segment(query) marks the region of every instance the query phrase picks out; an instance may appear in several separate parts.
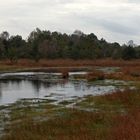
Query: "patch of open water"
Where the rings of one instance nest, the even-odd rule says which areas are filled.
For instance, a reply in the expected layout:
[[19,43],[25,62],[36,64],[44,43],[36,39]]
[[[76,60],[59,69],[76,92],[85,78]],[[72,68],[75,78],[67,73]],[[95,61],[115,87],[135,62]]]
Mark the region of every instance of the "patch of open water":
[[[104,80],[92,82],[89,83],[88,81],[84,80],[75,80],[74,77],[76,75],[84,75],[88,73],[86,72],[71,72],[69,73],[70,77],[69,79],[61,79],[61,73],[55,73],[35,72],[21,72],[17,73],[8,73],[0,74],[0,108],[1,106],[0,113],[0,136],[3,135],[3,131],[5,126],[9,124],[10,124],[10,115],[9,115],[12,109],[13,108],[18,107],[22,108],[30,106],[34,107],[38,105],[39,101],[43,106],[43,99],[45,101],[44,102],[51,101],[52,104],[58,104],[64,101],[70,101],[72,103],[68,105],[65,106],[69,107],[73,106],[76,102],[80,101],[79,102],[84,98],[81,98],[90,95],[100,95],[113,92],[116,90],[121,89],[123,85],[124,86],[128,85],[128,83],[123,81],[111,80]],[[19,100],[19,104],[17,103]]]
[[[60,79],[60,77],[55,77],[60,75],[60,73],[54,73],[34,72],[21,72],[17,73],[9,73],[1,74],[0,77],[1,78],[0,83],[0,105],[4,105],[16,102],[18,100],[25,98],[39,98],[52,99],[58,101],[56,102],[60,102],[64,100],[68,100],[75,99],[81,97],[83,97],[89,95],[98,95],[113,92],[119,88],[120,87],[116,86],[119,82],[121,86],[125,82],[107,81],[109,80],[100,81],[98,84],[97,82],[89,83],[85,80],[78,80],[80,81],[72,80],[68,80]],[[85,72],[72,72],[68,75],[70,75],[70,77],[74,75],[82,75],[87,73]],[[21,79],[17,79],[17,77],[20,77],[21,75]],[[27,77],[31,77],[29,76],[33,77],[29,79]],[[5,80],[3,78],[7,77]],[[10,80],[11,78],[12,76],[12,80]],[[27,78],[26,80],[25,77]],[[112,83],[113,85],[110,84]],[[116,82],[117,84],[115,85]]]

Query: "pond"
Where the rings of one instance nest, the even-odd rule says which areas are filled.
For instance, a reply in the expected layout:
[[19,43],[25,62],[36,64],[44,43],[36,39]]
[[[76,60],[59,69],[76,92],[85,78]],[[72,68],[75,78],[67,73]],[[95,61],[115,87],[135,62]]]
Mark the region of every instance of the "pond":
[[[70,107],[75,107],[76,103],[80,102],[90,95],[100,95],[114,92],[114,91],[122,89],[122,90],[127,86],[131,87],[129,82],[122,81],[116,80],[102,80],[89,82],[82,77],[88,72],[69,72],[69,79],[63,79],[61,73],[56,73],[36,72],[17,72],[13,73],[6,73],[0,74],[0,138],[4,133],[4,129],[8,126],[12,125],[12,121],[18,120],[19,121],[26,116],[30,116],[34,119],[41,120],[47,119],[53,117],[52,115],[60,115],[57,110],[61,108]],[[48,115],[43,116],[37,115],[41,112],[45,113],[48,112],[53,112],[53,111],[57,113],[48,113]]]
[[83,97],[89,95],[98,95],[107,93],[112,92],[118,89],[118,85],[124,85],[125,83],[121,81],[117,81],[105,80],[99,82],[95,82],[89,83],[85,80],[76,80],[72,77],[75,75],[82,75],[87,73],[85,72],[71,72],[70,74],[70,78],[66,80],[61,78],[60,73],[54,73],[34,72],[24,72],[20,73],[9,73],[1,74],[0,77],[0,105],[5,105],[13,103],[21,99],[30,99],[34,98],[47,99],[51,99],[56,101],[57,103],[65,100],[69,100],[78,99],[79,97]]

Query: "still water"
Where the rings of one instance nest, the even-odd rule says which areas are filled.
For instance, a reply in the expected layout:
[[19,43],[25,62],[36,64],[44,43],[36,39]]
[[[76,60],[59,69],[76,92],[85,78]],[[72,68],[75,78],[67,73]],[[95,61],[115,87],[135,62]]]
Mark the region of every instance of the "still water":
[[[6,79],[6,80],[1,79],[0,82],[0,105],[4,105],[16,102],[17,100],[24,99],[31,99],[35,98],[48,99],[52,99],[58,101],[56,102],[60,102],[66,100],[70,100],[74,99],[88,95],[92,95],[103,94],[115,91],[117,89],[115,85],[111,86],[112,85],[100,85],[92,83],[92,84],[84,80],[65,80],[57,78],[53,79],[53,75],[51,79],[44,80],[40,79],[29,80],[24,78],[24,80],[20,79],[14,79],[10,80]],[[27,76],[40,75],[44,75],[47,77],[45,73],[13,73],[5,75],[7,74],[0,75],[2,76],[0,77],[9,75],[11,76],[15,75],[17,76],[21,75],[26,77]],[[71,75],[77,74],[75,73],[71,73]]]

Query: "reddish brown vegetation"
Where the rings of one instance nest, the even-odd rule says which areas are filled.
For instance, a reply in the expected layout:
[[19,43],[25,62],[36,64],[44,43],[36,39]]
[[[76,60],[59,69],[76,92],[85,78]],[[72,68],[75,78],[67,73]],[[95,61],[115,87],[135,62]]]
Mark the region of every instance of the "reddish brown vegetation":
[[[101,129],[103,128],[96,129],[96,124],[100,123],[100,119],[101,121],[103,119],[102,115],[104,116],[106,114],[101,114],[103,115],[97,113],[80,111],[74,110],[69,110],[66,115],[66,117],[64,113],[64,116],[58,117],[55,119],[50,120],[46,122],[34,122],[30,120],[29,120],[22,122],[16,126],[13,126],[10,134],[4,137],[3,140],[52,140],[50,139],[55,140],[98,140],[99,138],[103,140],[104,139],[106,134],[103,132],[107,130]],[[95,123],[95,127],[94,125]]]
[[119,72],[112,73],[110,74],[106,74],[105,77],[110,79],[114,79],[129,80],[133,80],[140,81],[140,66],[133,67],[127,66],[129,67],[123,66],[125,67],[121,67],[121,71]]
[[102,59],[100,60],[79,60],[65,59],[67,60],[62,59],[50,60],[43,59],[41,60],[37,63],[32,60],[22,59],[23,60],[19,60],[18,63],[14,64],[13,64],[8,60],[2,61],[1,60],[0,65],[14,65],[24,67],[24,66],[26,67],[30,66],[35,67],[69,67],[76,66],[74,67],[89,66],[112,66],[125,67],[123,66],[135,67],[140,66],[140,60],[127,61],[121,60]]
[[[140,90],[127,90],[125,91],[117,91],[116,93],[100,96],[99,97],[99,101],[96,97],[96,102],[99,107],[101,103],[108,108],[105,110],[99,110],[99,112],[90,112],[75,110],[68,110],[64,113],[60,112],[64,115],[45,122],[34,122],[30,120],[24,121],[16,126],[12,126],[11,131],[3,140],[45,140],[50,139],[57,140],[61,139],[62,140],[105,140],[105,139],[110,140],[140,140]],[[27,68],[34,67],[34,68],[58,67],[59,71],[62,72],[63,76],[66,76],[71,68],[69,67],[81,67],[98,66],[114,66],[121,67],[120,71],[109,74],[104,73],[96,70],[94,70],[88,74],[86,78],[89,80],[101,80],[107,78],[116,79],[131,80],[135,80],[140,81],[140,61],[138,60],[133,61],[113,60],[108,59],[106,60],[76,60],[78,61],[72,60],[40,60],[39,64],[29,60],[21,60],[16,64],[12,66],[13,68],[15,66],[21,68]],[[2,66],[7,66],[11,68],[11,63],[7,61],[2,61],[0,64]],[[111,106],[117,106],[117,111],[113,108],[108,109],[110,105]],[[62,67],[68,67],[68,70]],[[95,100],[92,101],[95,103]]]
[[140,108],[131,110],[125,115],[119,115],[114,117],[114,126],[110,133],[110,135],[111,135],[109,139],[112,140],[140,140]]
[[105,78],[105,74],[102,72],[95,70],[93,71],[88,73],[86,79],[89,79],[87,80],[91,81],[94,80],[92,81],[97,80],[104,80]]
[[114,109],[105,111],[106,110],[100,110],[97,112],[80,111],[75,109],[60,110],[63,115],[57,117],[47,121],[40,122],[35,122],[32,120],[24,120],[16,125],[11,126],[11,130],[9,134],[8,134],[2,139],[5,140],[47,140],[51,139],[56,140],[108,140],[139,140],[140,138],[140,101],[139,103],[140,97],[140,91],[138,90],[127,90],[125,91],[117,91],[116,93],[100,96],[99,97],[101,102],[101,99],[104,104],[112,105],[116,105],[121,104],[120,110],[124,109],[122,110],[124,111],[117,112],[116,113]]
[[108,101],[108,102],[115,103],[113,102],[117,101],[123,105],[124,108],[125,106],[125,109],[130,109],[134,107],[140,107],[140,101],[139,103],[140,97],[140,90],[128,90],[130,89],[123,91],[118,91],[114,93],[108,94],[102,96],[100,97]]
[[105,66],[109,67],[116,66],[114,67],[119,67],[122,69],[118,72],[116,72],[108,74],[99,72],[93,68],[93,72],[90,72],[87,77],[87,79],[92,80],[108,78],[111,79],[133,80],[140,80],[140,61],[138,60],[129,61],[119,60],[113,60],[109,59],[101,60],[73,60],[69,59],[63,60],[65,59],[49,60],[41,60],[37,63],[32,60],[22,59],[23,60],[19,60],[18,63],[14,64],[10,64],[12,63],[7,60],[8,61],[0,61],[0,70],[5,70],[10,69],[8,70],[15,69],[21,69],[19,70],[25,69],[29,69],[34,68],[34,70],[40,69],[45,71],[47,68],[52,72],[61,72],[64,74],[65,74],[69,71],[80,70],[87,69],[87,68],[91,70],[92,67],[97,66],[105,67]]
[[102,98],[104,98],[110,102],[114,102],[119,101],[123,106],[125,108],[124,113],[116,115],[112,118],[114,123],[113,122],[113,126],[110,132],[109,139],[110,140],[139,140],[140,138],[140,102],[139,104],[140,96],[140,91],[138,90],[131,90],[133,91],[128,90],[126,91],[122,91],[124,92],[119,91],[113,94],[104,95]]

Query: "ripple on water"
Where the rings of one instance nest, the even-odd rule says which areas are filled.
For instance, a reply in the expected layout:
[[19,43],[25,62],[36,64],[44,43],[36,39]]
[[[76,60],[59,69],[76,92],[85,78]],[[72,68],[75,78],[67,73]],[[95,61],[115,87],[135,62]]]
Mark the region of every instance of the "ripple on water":
[[[82,80],[77,81],[73,80],[61,80],[60,82],[60,77],[55,78],[57,77],[54,76],[59,75],[59,73],[55,73],[35,72],[21,72],[19,73],[11,73],[1,74],[0,77],[4,77],[3,78],[8,76],[13,77],[12,80],[0,80],[0,105],[5,105],[11,103],[13,103],[20,99],[26,98],[41,98],[57,100],[57,101],[68,100],[75,98],[82,97],[88,95],[100,95],[112,92],[119,89],[120,87],[129,84],[123,81],[111,80],[105,80],[97,81],[90,83],[86,81]],[[28,77],[29,75],[33,75],[32,79],[24,79],[16,80],[14,79],[15,75],[16,77],[21,76]],[[73,75],[86,74],[86,72],[71,72],[70,75],[71,76]],[[51,78],[46,80],[46,77],[50,76],[51,74]]]

